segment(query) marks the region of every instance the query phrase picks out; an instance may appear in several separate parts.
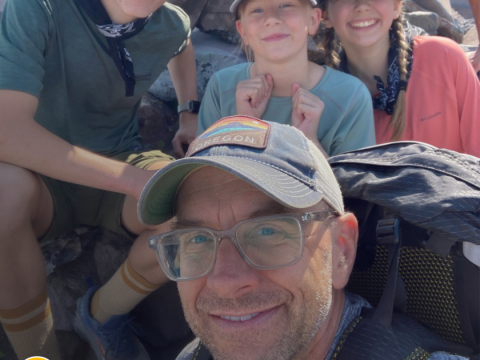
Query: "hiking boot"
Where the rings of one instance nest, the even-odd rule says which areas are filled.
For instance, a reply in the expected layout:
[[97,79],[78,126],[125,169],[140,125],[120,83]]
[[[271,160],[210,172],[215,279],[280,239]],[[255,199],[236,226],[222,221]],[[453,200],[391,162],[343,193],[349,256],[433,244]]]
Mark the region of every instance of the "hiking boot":
[[77,300],[77,308],[74,320],[74,327],[77,332],[83,339],[89,343],[90,347],[94,350],[97,360],[149,360],[148,354],[143,346],[134,334],[140,334],[140,329],[132,323],[133,318],[127,315],[129,314],[113,316],[107,320],[104,324],[101,324],[90,315],[90,304],[92,297],[99,287],[91,287],[84,296]]

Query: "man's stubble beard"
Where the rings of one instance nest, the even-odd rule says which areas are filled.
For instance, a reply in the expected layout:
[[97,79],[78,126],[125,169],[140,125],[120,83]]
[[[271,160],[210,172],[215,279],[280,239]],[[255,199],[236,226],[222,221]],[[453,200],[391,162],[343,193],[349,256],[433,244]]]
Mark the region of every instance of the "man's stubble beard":
[[[304,306],[290,307],[286,322],[287,328],[269,349],[269,353],[258,353],[254,351],[248,354],[234,349],[226,350],[216,344],[214,335],[208,325],[207,314],[212,311],[227,311],[233,309],[245,309],[247,314],[249,309],[256,309],[273,304],[292,304],[292,294],[287,295],[281,291],[271,291],[249,294],[234,300],[222,299],[211,293],[202,296],[197,299],[196,308],[201,317],[191,313],[184,307],[184,312],[188,323],[195,334],[202,341],[212,354],[215,360],[284,360],[303,359],[302,354],[308,351],[308,345],[326,320],[330,312],[332,304],[332,263],[331,254],[322,249],[322,259],[324,263],[323,271],[325,272],[321,277],[321,284],[312,290],[313,299],[308,299],[314,303],[308,309]],[[241,338],[237,338],[223,334],[222,340],[235,344],[246,344],[253,349],[258,342],[261,346],[261,340],[258,333],[242,334]]]

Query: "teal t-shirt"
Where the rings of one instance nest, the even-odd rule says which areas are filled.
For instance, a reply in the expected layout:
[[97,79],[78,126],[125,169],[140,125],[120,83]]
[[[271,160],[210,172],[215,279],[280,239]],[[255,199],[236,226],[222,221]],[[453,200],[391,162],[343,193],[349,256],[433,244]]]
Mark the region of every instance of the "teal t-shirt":
[[187,14],[176,6],[166,3],[154,13],[145,28],[138,34],[124,41],[125,46],[132,58],[136,79],[135,94],[131,97],[125,97],[125,84],[108,51],[107,41],[82,9],[78,8],[74,0],[8,0],[2,17],[0,31],[0,89],[14,90],[28,93],[40,98],[35,120],[47,129],[70,143],[100,154],[110,156],[140,146],[136,117],[141,97],[165,68],[171,58],[182,51],[190,34],[190,23]]
[[[347,151],[354,150],[368,146],[375,145],[375,135],[371,97],[367,89],[361,81],[354,77],[326,67],[326,71],[320,82],[310,91],[321,99],[325,105],[320,121],[317,136],[324,150],[331,156]],[[250,78],[249,74],[251,63],[244,63],[221,70],[214,74],[208,83],[199,114],[199,121],[198,134],[202,132],[215,122],[224,117],[236,115],[236,87],[239,82]],[[271,97],[262,119],[291,125],[292,97]]]

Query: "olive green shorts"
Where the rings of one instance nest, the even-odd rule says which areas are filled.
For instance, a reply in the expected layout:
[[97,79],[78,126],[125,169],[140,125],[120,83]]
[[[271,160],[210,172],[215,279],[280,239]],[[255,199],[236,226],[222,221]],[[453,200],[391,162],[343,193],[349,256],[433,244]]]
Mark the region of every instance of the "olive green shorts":
[[[122,194],[69,183],[57,180],[41,175],[42,179],[48,188],[53,199],[54,211],[52,223],[47,233],[38,240],[41,242],[48,240],[54,239],[69,232],[80,225],[102,226],[113,231],[133,238],[135,236],[124,229],[121,223],[121,214],[126,195]],[[142,169],[146,169],[153,164],[162,161],[171,161],[175,159],[157,150],[143,152],[140,151],[123,153],[117,155],[112,158],[132,165]]]

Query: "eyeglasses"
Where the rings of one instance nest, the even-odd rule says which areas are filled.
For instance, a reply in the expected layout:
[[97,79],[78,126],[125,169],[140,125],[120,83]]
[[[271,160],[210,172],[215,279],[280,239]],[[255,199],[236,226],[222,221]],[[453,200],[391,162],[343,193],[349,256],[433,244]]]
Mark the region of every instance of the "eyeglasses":
[[165,273],[171,280],[178,281],[193,280],[207,275],[213,268],[220,241],[224,238],[230,238],[246,262],[253,267],[261,270],[281,268],[295,264],[302,257],[305,227],[313,221],[323,221],[332,216],[333,212],[311,212],[301,214],[297,213],[276,215],[251,219],[239,222],[229,229],[220,231],[204,227],[177,230],[153,236],[148,240],[150,248],[154,250],[161,266]]

